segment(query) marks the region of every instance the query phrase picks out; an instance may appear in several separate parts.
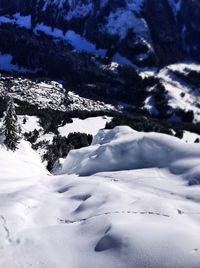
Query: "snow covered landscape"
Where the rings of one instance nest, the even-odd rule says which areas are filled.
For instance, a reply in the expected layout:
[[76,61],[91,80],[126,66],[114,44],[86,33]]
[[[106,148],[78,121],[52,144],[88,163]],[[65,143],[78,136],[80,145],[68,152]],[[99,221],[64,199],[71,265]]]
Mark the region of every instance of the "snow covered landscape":
[[200,268],[200,30],[200,0],[194,0],[12,0],[0,0],[0,222],[0,268]]
[[72,151],[64,161],[62,175],[54,176],[49,174],[27,142],[21,142],[17,152],[9,152],[2,144],[0,150],[0,223],[0,250],[1,254],[0,267],[53,267],[114,267],[199,267],[200,257],[200,226],[200,213],[199,209],[200,195],[200,168],[200,145],[187,144],[175,138],[162,134],[151,133],[147,134],[134,131],[127,127],[118,127],[112,130],[101,130],[95,137],[90,147]]

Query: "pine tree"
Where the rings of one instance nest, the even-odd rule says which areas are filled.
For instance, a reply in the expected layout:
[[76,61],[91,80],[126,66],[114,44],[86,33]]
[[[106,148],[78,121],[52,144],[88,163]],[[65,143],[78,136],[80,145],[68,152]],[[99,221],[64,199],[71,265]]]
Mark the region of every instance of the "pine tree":
[[5,137],[5,139],[4,141],[8,148],[15,152],[16,149],[20,139],[20,133],[21,131],[17,121],[17,116],[15,110],[15,105],[13,101],[13,99],[10,99],[8,103],[7,111],[6,112],[3,123],[3,133]]

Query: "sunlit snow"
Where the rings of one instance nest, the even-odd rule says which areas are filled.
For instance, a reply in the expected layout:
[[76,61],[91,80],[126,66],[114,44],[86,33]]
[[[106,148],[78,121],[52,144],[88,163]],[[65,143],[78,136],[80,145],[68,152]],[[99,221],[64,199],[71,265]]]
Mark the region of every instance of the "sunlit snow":
[[9,151],[2,145],[0,149],[0,249],[0,267],[26,268],[31,267],[65,268],[90,267],[98,268],[105,267],[115,268],[148,267],[154,268],[167,267],[186,268],[191,267],[198,268],[200,261],[200,214],[199,210],[200,194],[200,186],[189,186],[188,182],[199,183],[200,171],[200,144],[187,144],[167,135],[153,133],[147,134],[134,131],[127,127],[118,127],[113,130],[100,131],[94,139],[92,146],[71,152],[65,161],[63,168],[63,174],[58,176],[50,176],[33,152],[28,143],[22,142],[19,150],[13,153]]

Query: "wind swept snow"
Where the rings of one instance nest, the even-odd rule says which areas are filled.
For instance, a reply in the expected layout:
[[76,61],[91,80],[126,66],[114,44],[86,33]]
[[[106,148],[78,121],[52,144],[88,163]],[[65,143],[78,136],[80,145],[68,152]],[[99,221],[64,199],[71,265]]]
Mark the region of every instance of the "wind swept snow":
[[[139,133],[127,127],[118,127],[112,130],[102,130],[95,136],[92,146],[71,152],[65,161],[63,169],[63,175],[55,176],[47,176],[45,171],[34,157],[30,148],[25,151],[23,146],[28,149],[28,144],[23,142],[18,152],[12,153],[1,147],[0,156],[0,268],[38,268],[42,267],[55,268],[100,268],[104,267],[115,268],[142,268],[146,267],[153,268],[169,267],[178,268],[199,268],[200,258],[200,185],[191,186],[191,180],[197,184],[200,177],[200,144],[186,144],[175,138],[163,134],[149,133]],[[29,165],[29,174],[19,170],[19,165]],[[38,164],[38,174],[34,176],[35,166],[31,162]],[[78,176],[73,173],[84,175],[93,174],[89,176]]]
[[[200,145],[191,146],[191,144],[185,144],[183,148],[183,142],[173,137],[167,135],[155,133],[146,133],[136,132],[128,127],[117,127],[113,130],[100,130],[98,134],[93,141],[92,146],[76,151],[71,151],[66,160],[63,167],[63,172],[66,172],[70,174],[89,175],[99,172],[149,168],[168,168],[178,174],[182,168],[187,170],[188,165],[188,169],[200,165]],[[182,160],[184,164],[182,167]],[[188,158],[188,161],[184,160]]]

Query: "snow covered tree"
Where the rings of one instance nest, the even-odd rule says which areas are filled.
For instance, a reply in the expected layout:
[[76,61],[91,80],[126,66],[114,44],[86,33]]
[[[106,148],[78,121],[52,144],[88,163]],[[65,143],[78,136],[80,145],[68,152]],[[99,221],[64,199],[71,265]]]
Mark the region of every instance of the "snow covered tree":
[[14,152],[17,148],[17,144],[19,143],[21,130],[19,126],[17,121],[17,117],[15,109],[15,105],[13,99],[10,99],[8,103],[7,110],[4,118],[3,125],[3,133],[5,138],[4,142],[8,147],[10,149]]

